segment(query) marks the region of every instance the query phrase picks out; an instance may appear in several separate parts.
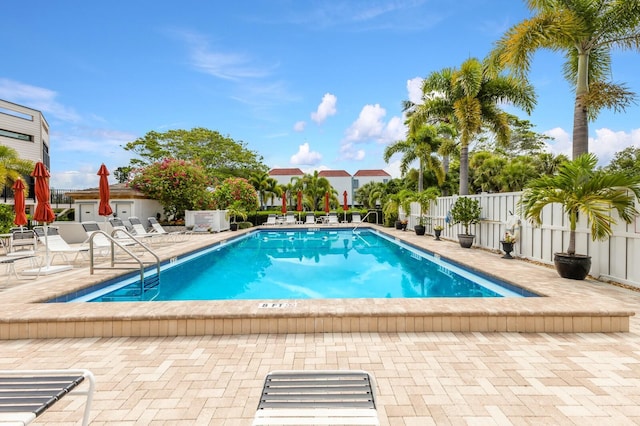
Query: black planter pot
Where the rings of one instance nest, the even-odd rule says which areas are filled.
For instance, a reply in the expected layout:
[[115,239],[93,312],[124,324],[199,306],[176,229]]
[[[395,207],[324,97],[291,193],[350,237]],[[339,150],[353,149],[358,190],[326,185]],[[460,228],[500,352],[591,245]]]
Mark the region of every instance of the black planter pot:
[[401,230],[404,231],[406,230],[408,224],[406,223],[401,223]]
[[514,248],[514,243],[512,242],[501,241],[502,246],[502,250],[506,253],[505,254],[502,258],[507,259],[514,259],[514,257],[510,255]]
[[554,253],[554,264],[559,275],[564,278],[578,280],[584,280],[590,271],[591,265],[591,257],[584,255],[571,255],[564,253]]
[[401,220],[400,222],[399,220],[395,222],[395,228],[396,230],[400,230],[402,229],[402,225]]
[[426,230],[425,226],[421,225],[416,225],[414,226],[414,230],[417,236],[418,235],[424,235],[426,231]]
[[236,223],[230,223],[230,230],[233,231],[237,231],[238,227],[238,224]]
[[470,248],[472,247],[475,236],[476,235],[462,234],[458,234],[458,238],[460,246],[463,248]]
[[434,229],[435,240],[440,241],[440,238],[442,230],[436,229],[435,231]]

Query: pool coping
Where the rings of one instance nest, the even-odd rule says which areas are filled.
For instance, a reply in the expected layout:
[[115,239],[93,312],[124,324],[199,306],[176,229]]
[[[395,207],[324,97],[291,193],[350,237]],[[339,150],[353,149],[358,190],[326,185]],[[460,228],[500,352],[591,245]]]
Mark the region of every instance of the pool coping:
[[[629,332],[629,318],[635,312],[622,308],[610,295],[611,285],[591,279],[576,281],[560,278],[552,268],[521,260],[506,260],[496,253],[478,249],[463,249],[454,241],[435,241],[433,237],[367,224],[360,227],[370,227],[392,238],[426,250],[469,268],[525,288],[544,297],[532,298],[440,299],[361,299],[161,302],[71,303],[38,303],[128,272],[120,270],[96,270],[94,275],[89,275],[86,263],[67,272],[41,277],[33,281],[22,281],[0,292],[0,339],[147,336],[151,337],[232,334],[366,332],[546,332],[550,333],[581,332]],[[187,242],[161,246],[157,252],[162,261],[239,236],[251,230],[192,236]],[[304,226],[296,226],[291,229],[308,228]],[[340,223],[340,227],[354,227]],[[281,226],[274,229],[288,229]]]

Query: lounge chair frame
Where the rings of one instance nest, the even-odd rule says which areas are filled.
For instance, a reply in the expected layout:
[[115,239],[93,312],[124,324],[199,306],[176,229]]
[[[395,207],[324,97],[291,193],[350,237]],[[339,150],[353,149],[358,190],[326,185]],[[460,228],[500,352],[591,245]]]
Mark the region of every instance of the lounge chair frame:
[[[68,370],[0,370],[0,424],[19,424],[28,425],[58,401],[70,393],[86,396],[82,425],[89,425],[90,410],[95,388],[95,380],[93,375],[90,371],[80,369],[76,370],[70,369]],[[88,381],[88,388],[77,389],[84,381]]]
[[337,371],[333,370],[322,370],[320,371],[273,371],[266,376],[261,397],[254,419],[253,426],[290,424],[291,425],[337,425],[379,425],[374,392],[375,385],[372,377],[366,371],[358,370]]

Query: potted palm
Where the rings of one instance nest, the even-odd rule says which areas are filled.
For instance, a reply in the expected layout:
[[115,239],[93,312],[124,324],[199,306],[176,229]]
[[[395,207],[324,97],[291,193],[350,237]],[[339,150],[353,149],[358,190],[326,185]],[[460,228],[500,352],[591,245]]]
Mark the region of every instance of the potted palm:
[[407,193],[405,198],[402,201],[401,206],[405,212],[410,211],[410,204],[413,202],[418,202],[420,209],[418,221],[418,225],[414,226],[415,235],[424,235],[426,231],[425,225],[428,219],[423,213],[428,210],[432,201],[436,201],[439,194],[439,191],[435,188],[431,187],[419,192],[415,192]]
[[243,206],[241,202],[237,201],[228,206],[226,215],[227,219],[234,218],[230,224],[230,231],[237,231],[238,227],[238,223],[236,221],[237,217],[240,217],[244,222],[247,218],[247,213]]
[[615,209],[621,219],[630,224],[639,213],[634,204],[635,199],[640,199],[640,175],[633,176],[620,172],[606,172],[602,170],[596,170],[597,158],[592,154],[584,154],[560,165],[556,174],[552,176],[544,176],[531,181],[525,187],[520,204],[525,217],[537,224],[542,224],[542,210],[547,204],[557,203],[561,205],[569,220],[569,243],[565,253],[554,253],[554,264],[559,275],[564,278],[582,280],[588,275],[591,265],[591,256],[575,254],[576,227],[579,213],[583,214],[590,226],[592,241],[607,239],[612,233],[612,225],[617,222],[609,213]]
[[458,197],[450,211],[451,225],[461,224],[465,233],[458,234],[458,240],[462,248],[470,248],[473,244],[475,236],[476,235],[470,234],[470,225],[478,223],[480,219],[481,209],[478,200],[467,197]]

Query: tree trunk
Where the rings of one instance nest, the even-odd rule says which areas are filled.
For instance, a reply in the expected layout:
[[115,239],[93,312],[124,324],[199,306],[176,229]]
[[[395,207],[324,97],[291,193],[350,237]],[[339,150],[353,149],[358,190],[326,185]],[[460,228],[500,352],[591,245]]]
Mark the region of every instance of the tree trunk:
[[576,159],[579,156],[588,152],[588,122],[587,109],[584,103],[583,96],[588,93],[588,64],[589,58],[588,54],[582,53],[578,57],[578,73],[576,85],[576,92],[574,110],[573,137],[572,152],[572,159]]
[[460,176],[459,191],[459,195],[468,195],[468,145],[465,144],[461,146],[460,153]]

